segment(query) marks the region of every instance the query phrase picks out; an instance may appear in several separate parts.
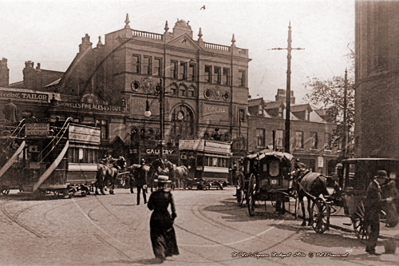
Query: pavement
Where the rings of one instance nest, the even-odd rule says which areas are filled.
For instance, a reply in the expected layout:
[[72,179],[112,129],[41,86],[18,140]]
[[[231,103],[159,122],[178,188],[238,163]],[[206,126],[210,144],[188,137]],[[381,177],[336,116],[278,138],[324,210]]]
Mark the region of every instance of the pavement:
[[[354,232],[353,226],[349,217],[343,215],[343,214],[339,213],[338,214],[334,214],[330,216],[330,227],[336,229],[337,229],[348,232]],[[396,227],[390,228],[392,227],[386,227],[384,222],[380,222],[380,231],[379,238],[382,239],[390,239],[399,241],[399,223]]]

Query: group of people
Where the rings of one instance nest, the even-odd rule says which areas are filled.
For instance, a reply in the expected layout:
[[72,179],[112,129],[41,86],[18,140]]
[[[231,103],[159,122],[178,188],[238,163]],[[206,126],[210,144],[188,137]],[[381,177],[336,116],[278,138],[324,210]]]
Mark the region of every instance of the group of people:
[[[157,174],[158,188],[151,194],[147,204],[147,199],[146,195],[147,191],[147,176],[148,172],[145,168],[145,159],[142,157],[139,167],[135,168],[131,175],[130,184],[130,192],[134,194],[133,187],[135,182],[137,189],[137,205],[140,205],[141,192],[143,195],[144,203],[153,212],[150,219],[150,237],[155,258],[157,263],[162,263],[167,256],[179,255],[179,250],[177,244],[175,232],[173,225],[174,221],[177,216],[173,196],[167,184],[171,182],[163,173],[162,171],[166,169],[164,158],[161,158],[155,162],[153,166]],[[171,214],[168,210],[169,204],[171,208]]]

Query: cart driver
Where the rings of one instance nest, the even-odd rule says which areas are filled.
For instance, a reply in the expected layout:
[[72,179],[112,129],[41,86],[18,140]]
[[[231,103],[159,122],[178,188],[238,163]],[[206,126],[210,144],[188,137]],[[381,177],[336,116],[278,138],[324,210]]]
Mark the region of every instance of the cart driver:
[[365,210],[365,222],[366,228],[370,225],[370,232],[368,242],[366,248],[366,252],[372,255],[381,255],[378,253],[376,253],[375,246],[376,248],[379,233],[380,229],[380,215],[381,209],[383,204],[392,202],[392,198],[382,199],[382,195],[381,186],[388,178],[387,172],[384,170],[379,170],[376,176],[372,177],[372,179],[366,191]]

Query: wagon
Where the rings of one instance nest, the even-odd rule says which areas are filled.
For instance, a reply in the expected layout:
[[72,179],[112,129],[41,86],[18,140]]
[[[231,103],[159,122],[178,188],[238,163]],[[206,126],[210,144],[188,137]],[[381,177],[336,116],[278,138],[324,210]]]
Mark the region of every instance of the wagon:
[[248,155],[244,159],[244,175],[247,180],[248,178],[247,197],[247,205],[250,216],[253,216],[262,211],[266,211],[266,205],[267,201],[271,201],[274,205],[277,212],[282,212],[290,209],[290,197],[294,197],[293,183],[293,179],[290,174],[293,162],[293,156],[288,153],[265,150],[255,154]]
[[[365,223],[365,211],[364,202],[366,198],[366,191],[368,186],[371,181],[371,177],[377,175],[378,170],[385,170],[390,178],[395,178],[399,173],[399,159],[391,158],[352,158],[343,160],[343,174],[339,174],[339,186],[342,188],[341,195],[336,197],[324,198],[315,198],[313,205],[313,224],[318,225],[313,227],[317,233],[323,233],[329,226],[330,217],[338,207],[344,206],[344,215],[349,218],[358,239],[364,240],[368,239],[369,231]],[[398,185],[396,182],[396,187],[398,190]]]

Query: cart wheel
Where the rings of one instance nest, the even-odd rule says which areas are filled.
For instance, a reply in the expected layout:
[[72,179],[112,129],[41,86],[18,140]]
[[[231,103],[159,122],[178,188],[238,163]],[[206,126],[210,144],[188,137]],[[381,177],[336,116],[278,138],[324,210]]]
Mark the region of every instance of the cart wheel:
[[2,194],[4,195],[8,195],[10,191],[10,189],[6,188],[4,189],[2,189]]
[[240,196],[239,206],[242,206],[246,197],[246,194],[244,190],[242,189],[240,189],[239,194],[236,195],[240,195],[239,198]]
[[317,198],[317,199],[313,201],[312,210],[313,210],[312,225],[312,226],[316,233],[322,234],[325,231],[329,229],[329,225],[330,221],[329,222],[330,214],[330,207],[326,202],[325,200],[321,198]]
[[352,221],[355,233],[358,239],[363,240],[368,240],[369,237],[370,227],[365,225],[365,221],[364,216],[365,210],[363,201],[362,201],[357,205],[356,210],[352,216]]
[[249,178],[249,182],[247,194],[247,203],[248,211],[250,216],[254,216],[255,214],[256,203],[255,202],[255,182],[256,182],[255,178],[256,178],[254,174],[251,174]]
[[243,190],[236,188],[236,189],[236,199],[238,204],[240,204],[241,200],[241,195],[242,197],[241,192]]

